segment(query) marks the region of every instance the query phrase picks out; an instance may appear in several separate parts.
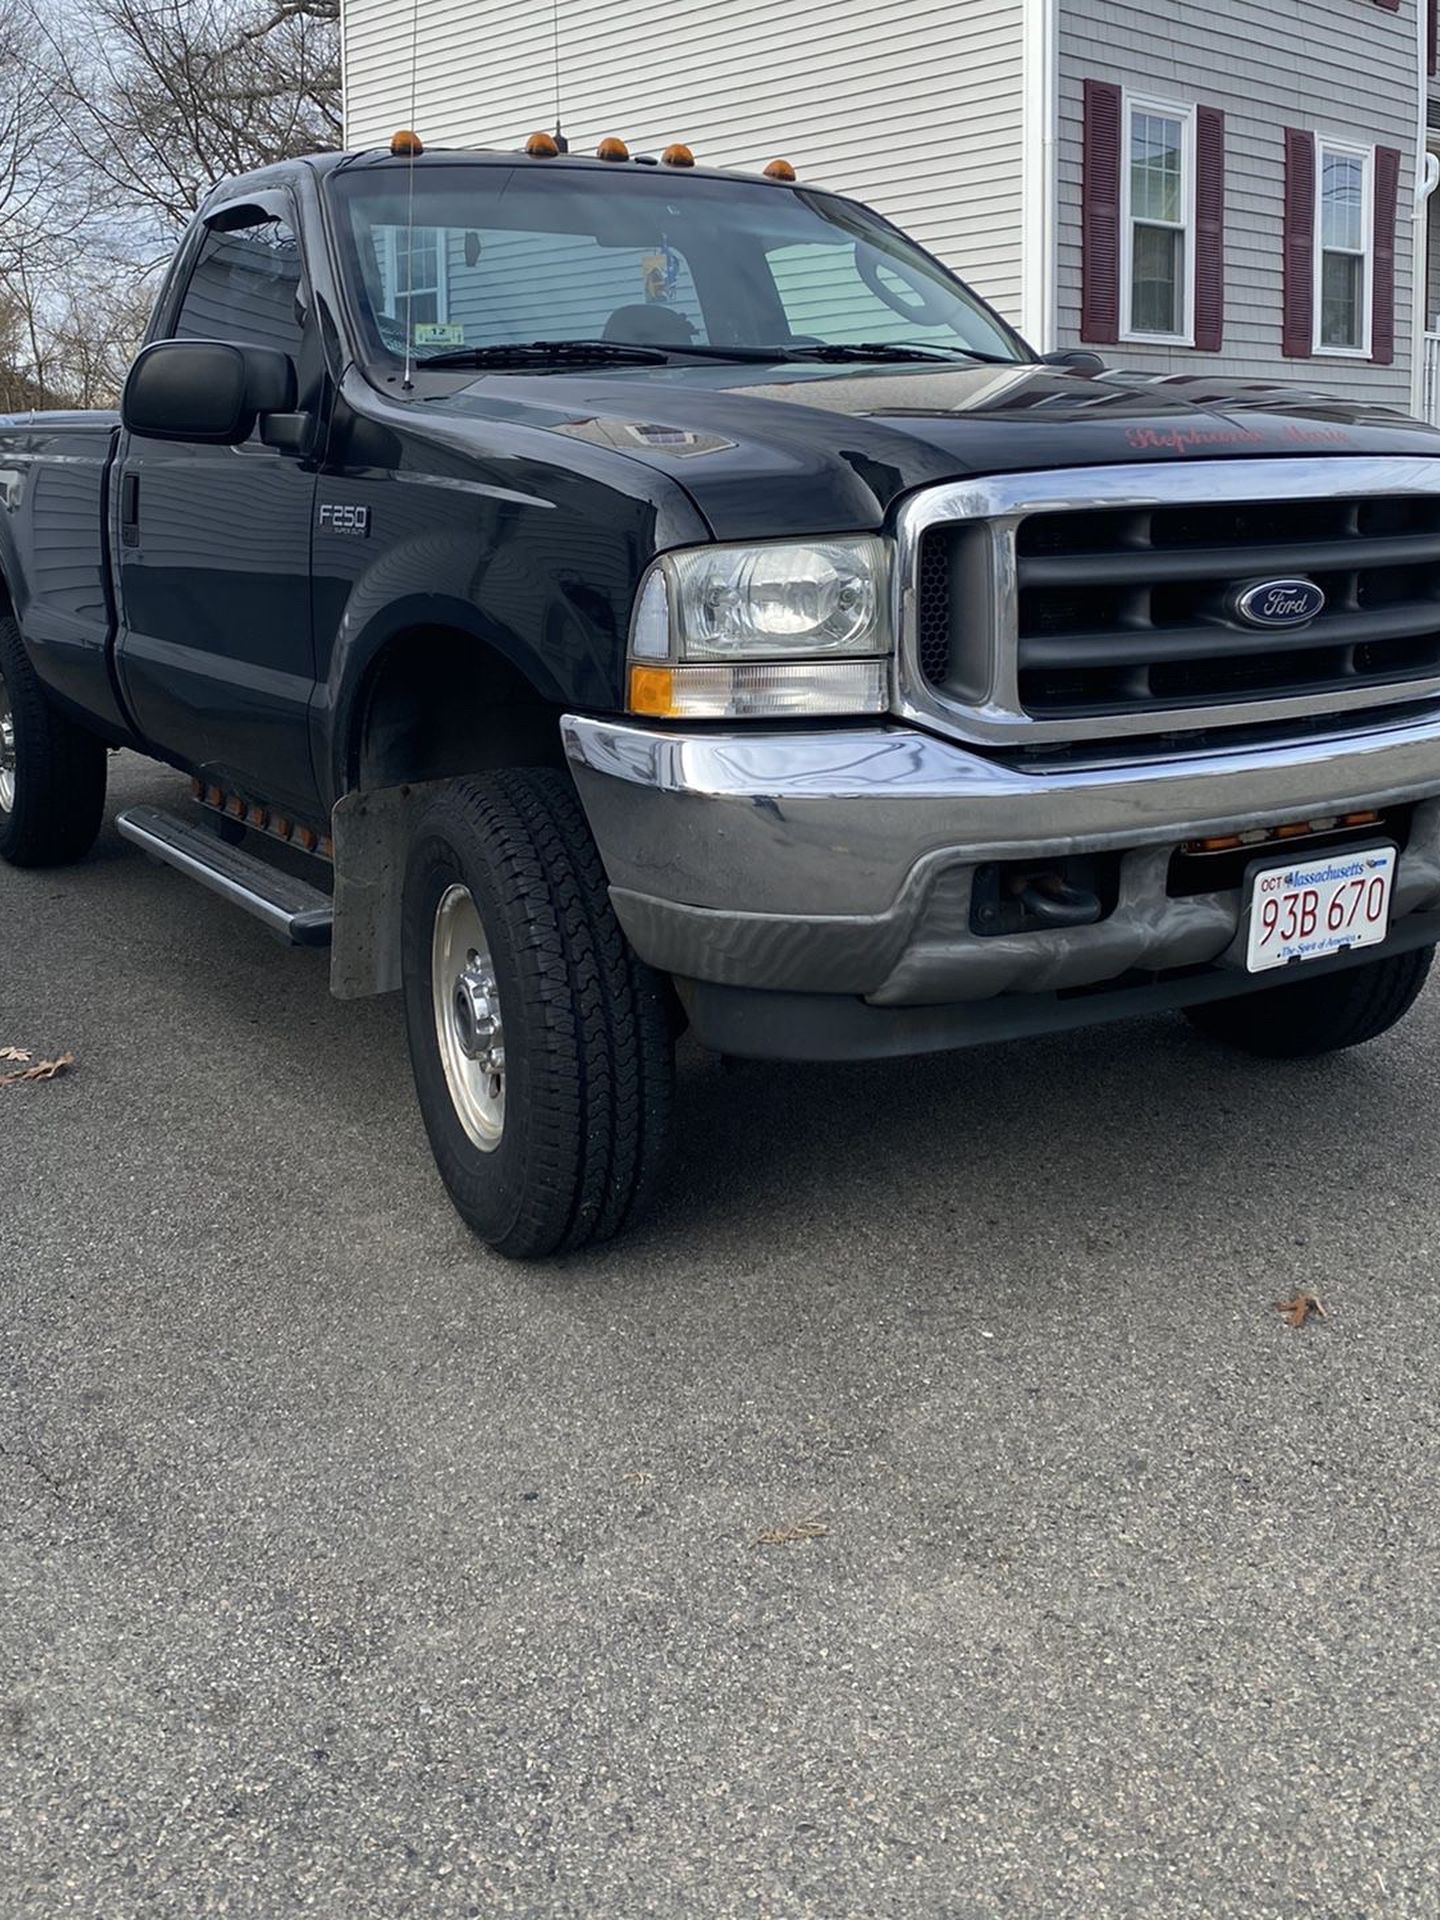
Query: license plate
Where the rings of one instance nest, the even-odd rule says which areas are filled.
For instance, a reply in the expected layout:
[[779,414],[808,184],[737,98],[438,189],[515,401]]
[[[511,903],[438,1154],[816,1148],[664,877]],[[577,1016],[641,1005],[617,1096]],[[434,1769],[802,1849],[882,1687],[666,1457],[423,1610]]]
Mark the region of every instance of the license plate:
[[1395,847],[1351,848],[1285,867],[1271,867],[1251,875],[1246,966],[1253,973],[1383,942],[1387,934],[1396,856]]

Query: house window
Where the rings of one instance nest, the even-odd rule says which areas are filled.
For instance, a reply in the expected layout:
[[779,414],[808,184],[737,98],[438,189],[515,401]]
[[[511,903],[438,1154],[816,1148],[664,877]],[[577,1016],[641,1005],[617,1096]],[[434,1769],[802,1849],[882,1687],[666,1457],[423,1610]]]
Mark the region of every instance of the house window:
[[446,321],[448,315],[447,264],[444,253],[444,233],[436,228],[416,228],[410,231],[394,227],[373,229],[382,289],[382,311],[416,326]]
[[1315,317],[1314,352],[1368,355],[1372,250],[1372,149],[1330,143],[1321,138],[1316,143]]
[[1125,105],[1122,175],[1122,312],[1124,319],[1122,338],[1189,344],[1193,336],[1194,109],[1127,95]]

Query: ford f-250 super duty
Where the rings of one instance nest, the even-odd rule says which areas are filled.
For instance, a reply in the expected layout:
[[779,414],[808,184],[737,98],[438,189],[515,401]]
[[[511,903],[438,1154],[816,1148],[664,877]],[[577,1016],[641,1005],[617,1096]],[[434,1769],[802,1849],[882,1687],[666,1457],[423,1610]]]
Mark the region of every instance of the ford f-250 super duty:
[[941,266],[864,207],[798,182],[782,162],[760,178],[697,169],[688,155],[567,157],[541,136],[517,154],[427,152],[409,135],[387,150],[286,163],[215,189],[177,254],[119,414],[40,414],[0,425],[0,853],[22,865],[81,857],[101,823],[108,746],[132,747],[188,771],[201,809],[124,813],[121,832],[299,943],[328,943],[337,994],[403,991],[418,1094],[439,1169],[461,1215],[502,1252],[531,1257],[614,1234],[654,1190],[667,1132],[674,1038],[684,1024],[722,1053],[785,1059],[876,1058],[1180,1007],[1207,1033],[1277,1059],[1353,1045],[1392,1026],[1420,991],[1440,929],[1440,435],[1397,415],[1270,387],[1128,380],[1080,354],[1041,359]]

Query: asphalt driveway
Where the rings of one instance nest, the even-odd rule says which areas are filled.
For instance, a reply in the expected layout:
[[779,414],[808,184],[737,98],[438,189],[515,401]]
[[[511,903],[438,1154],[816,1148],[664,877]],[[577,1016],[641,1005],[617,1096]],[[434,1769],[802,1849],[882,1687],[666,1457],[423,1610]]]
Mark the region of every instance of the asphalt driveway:
[[[284,952],[250,922],[107,834],[91,861],[65,873],[0,873],[0,1043],[78,1056],[68,1077],[0,1091],[0,1913],[7,1920],[197,1915],[722,1917],[1433,1916],[1440,1777],[1440,1514],[1436,1406],[1440,1358],[1440,995],[1369,1050],[1284,1070],[1214,1052],[1176,1019],[886,1068],[783,1070],[683,1058],[678,1164],[661,1214],[628,1243],[538,1270],[507,1267],[478,1249],[447,1209],[412,1104],[398,1004],[331,1002],[320,957]],[[167,802],[184,783],[122,759],[113,798]],[[1321,1295],[1330,1319],[1292,1332],[1273,1306],[1300,1287]]]

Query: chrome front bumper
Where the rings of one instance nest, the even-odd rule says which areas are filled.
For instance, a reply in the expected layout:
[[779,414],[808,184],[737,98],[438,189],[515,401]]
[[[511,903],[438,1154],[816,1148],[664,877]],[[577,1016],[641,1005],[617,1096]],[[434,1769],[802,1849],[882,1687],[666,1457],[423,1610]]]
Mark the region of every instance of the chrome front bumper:
[[[1440,719],[1435,716],[1304,742],[1182,754],[1136,762],[1026,771],[902,724],[808,732],[673,733],[638,724],[572,715],[561,723],[567,756],[606,868],[617,913],[640,956],[666,973],[731,988],[861,997],[876,1007],[911,1008],[1092,986],[1137,969],[1151,972],[1232,962],[1241,912],[1238,889],[1176,898],[1165,891],[1169,857],[1179,841],[1341,811],[1417,802],[1393,897],[1396,920],[1440,910]],[[991,938],[970,932],[970,893],[978,863],[1119,849],[1121,893],[1115,910],[1095,925]]]

